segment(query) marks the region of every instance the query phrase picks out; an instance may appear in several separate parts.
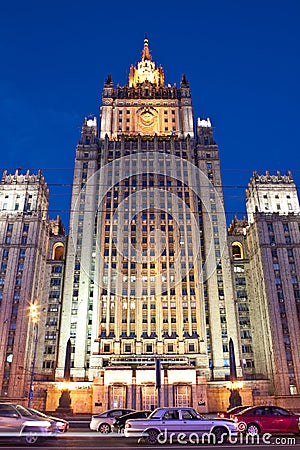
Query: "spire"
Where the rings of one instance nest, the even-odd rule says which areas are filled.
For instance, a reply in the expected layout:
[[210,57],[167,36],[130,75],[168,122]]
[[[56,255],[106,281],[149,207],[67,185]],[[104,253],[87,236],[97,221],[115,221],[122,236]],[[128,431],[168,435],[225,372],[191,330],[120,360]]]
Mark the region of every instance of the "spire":
[[187,79],[185,74],[182,74],[182,76],[180,86],[183,87],[189,87],[189,83]]
[[104,83],[104,86],[107,87],[112,87],[113,85],[111,73],[108,73],[108,75]]
[[142,53],[142,61],[149,60],[151,61],[152,58],[151,57],[150,51],[148,45],[148,40],[147,35],[145,35],[144,42],[144,47]]
[[164,75],[162,67],[157,67],[155,63],[152,59],[150,51],[148,45],[148,39],[145,35],[144,41],[144,45],[141,57],[141,60],[137,64],[137,66],[132,65],[130,68],[129,79],[129,87],[136,87],[145,83],[150,84],[154,86],[164,86]]

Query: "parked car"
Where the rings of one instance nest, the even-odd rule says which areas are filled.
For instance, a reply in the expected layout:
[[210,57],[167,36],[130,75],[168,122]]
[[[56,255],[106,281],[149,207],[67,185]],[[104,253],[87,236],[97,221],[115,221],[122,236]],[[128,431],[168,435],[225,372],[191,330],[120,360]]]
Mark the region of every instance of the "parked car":
[[207,419],[202,416],[193,409],[188,407],[184,408],[158,408],[153,411],[147,419],[131,419],[126,421],[124,433],[126,437],[136,437],[143,438],[149,444],[164,443],[176,436],[182,440],[182,433],[188,438],[193,433],[193,443],[195,443],[195,435],[199,436],[199,444],[202,437],[213,438],[210,442],[217,443],[221,443],[227,440],[229,435],[233,436],[237,436],[237,427],[233,420],[223,419]]
[[40,437],[50,437],[54,435],[53,423],[49,420],[41,417],[39,418],[21,405],[10,403],[0,403],[0,432],[2,437],[14,437],[21,438],[23,442],[28,445],[32,445],[36,443]]
[[105,434],[110,433],[112,430],[112,426],[116,418],[135,411],[131,409],[120,408],[118,409],[112,409],[99,414],[93,415],[91,419],[90,425],[90,429]]
[[256,435],[260,433],[290,433],[299,434],[300,420],[300,416],[283,408],[275,406],[253,406],[234,415],[234,420],[237,424],[238,430],[241,432],[246,432],[252,435]]
[[56,417],[49,415],[46,414],[40,411],[36,410],[32,408],[25,408],[27,409],[34,415],[50,420],[53,424],[53,428],[55,432],[62,433],[66,432],[69,428],[69,422],[61,418]]
[[125,424],[126,421],[130,419],[138,419],[147,418],[150,414],[152,411],[144,410],[146,411],[134,411],[117,418],[116,419],[113,424],[113,431],[118,432],[124,432]]
[[225,412],[219,412],[217,413],[217,417],[222,418],[233,418],[234,414],[236,414],[250,407],[248,404],[248,406],[244,406],[240,405],[229,409]]

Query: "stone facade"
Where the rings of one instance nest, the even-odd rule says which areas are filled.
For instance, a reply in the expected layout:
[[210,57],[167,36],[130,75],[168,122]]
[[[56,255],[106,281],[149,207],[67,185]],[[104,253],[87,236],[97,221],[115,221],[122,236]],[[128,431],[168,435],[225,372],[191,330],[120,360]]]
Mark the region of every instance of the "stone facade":
[[252,305],[252,321],[253,343],[256,365],[256,372],[263,374],[271,381],[271,394],[276,396],[295,395],[299,392],[299,351],[298,344],[300,336],[299,325],[300,298],[299,281],[300,259],[300,236],[299,227],[300,223],[299,206],[296,187],[293,181],[291,173],[287,175],[270,175],[267,171],[266,175],[259,175],[255,173],[247,192],[247,208],[250,225],[247,231],[247,238],[251,276],[250,294]]
[[30,317],[30,307],[34,304],[39,315],[42,311],[41,300],[43,296],[48,244],[49,224],[47,216],[48,210],[48,188],[40,171],[37,175],[28,173],[22,174],[17,171],[13,174],[9,174],[5,171],[2,177],[0,185],[0,256],[1,260],[0,291],[0,334],[1,353],[0,376],[1,396],[8,398],[18,398],[28,395],[28,391],[34,343],[34,327]]
[[[300,259],[300,211],[296,187],[291,174],[253,174],[246,193],[247,219],[234,219],[227,232],[218,146],[214,140],[210,119],[199,119],[194,123],[190,86],[184,74],[178,86],[165,84],[164,70],[152,60],[147,38],[145,40],[141,60],[130,68],[128,83],[124,86],[114,86],[111,75],[105,79],[99,119],[93,116],[84,119],[81,137],[76,149],[69,232],[67,239],[59,217],[51,221],[48,217],[48,191],[42,175],[4,173],[0,186],[0,292],[1,396],[26,404],[33,358],[34,343],[38,343],[35,367],[33,406],[50,411],[58,409],[62,393],[69,391],[73,413],[96,413],[114,407],[150,409],[159,405],[193,406],[203,412],[228,409],[230,395],[229,338],[233,339],[238,379],[243,382],[240,392],[244,405],[271,403],[300,410],[299,381]],[[32,305],[38,310],[38,327],[33,325],[28,312]]]
[[[229,374],[228,340],[231,336],[235,343],[238,373],[241,377],[239,349],[229,251],[227,246],[226,227],[218,147],[214,141],[210,119],[198,120],[194,131],[190,86],[185,76],[181,78],[180,87],[165,85],[163,70],[152,61],[147,39],[145,38],[141,61],[130,69],[128,85],[114,88],[111,76],[105,81],[102,98],[100,126],[96,117],[85,118],[82,130],[82,138],[77,146],[71,207],[70,232],[66,257],[66,268],[56,381],[63,380],[67,340],[71,338],[73,350],[71,358],[71,378],[74,383],[97,380],[103,376],[103,392],[102,407],[145,405],[157,404],[155,392],[155,371],[150,368],[158,357],[163,365],[165,383],[164,398],[174,404],[194,404],[199,395],[192,389],[201,390],[211,380],[226,380]],[[152,375],[145,381],[140,377],[140,373]],[[192,374],[189,383],[185,378],[187,373]]]

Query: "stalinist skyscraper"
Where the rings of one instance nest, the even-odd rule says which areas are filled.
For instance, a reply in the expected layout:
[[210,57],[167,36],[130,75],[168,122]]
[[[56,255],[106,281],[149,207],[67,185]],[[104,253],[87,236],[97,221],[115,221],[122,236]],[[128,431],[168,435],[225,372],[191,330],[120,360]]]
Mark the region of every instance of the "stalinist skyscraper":
[[99,120],[91,116],[84,120],[81,139],[77,146],[72,197],[70,227],[66,263],[58,361],[56,380],[63,379],[67,340],[71,339],[71,379],[78,382],[89,381],[93,383],[93,410],[123,406],[148,408],[157,404],[155,385],[155,359],[160,358],[162,369],[163,404],[192,405],[206,397],[206,382],[224,380],[229,371],[228,341],[231,337],[235,343],[238,372],[240,359],[229,256],[226,241],[226,228],[218,147],[214,141],[210,119],[199,119],[194,122],[190,87],[186,76],[182,75],[179,87],[165,83],[163,68],[153,62],[146,37],[140,61],[130,67],[128,84],[115,87],[110,73],[104,84]]

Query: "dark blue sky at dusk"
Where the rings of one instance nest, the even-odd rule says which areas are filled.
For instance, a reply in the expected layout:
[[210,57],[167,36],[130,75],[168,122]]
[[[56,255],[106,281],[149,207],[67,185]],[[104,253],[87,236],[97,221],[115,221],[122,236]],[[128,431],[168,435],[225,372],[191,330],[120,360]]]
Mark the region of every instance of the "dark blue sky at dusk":
[[214,136],[219,146],[226,208],[230,221],[235,212],[240,216],[245,215],[245,189],[254,169],[260,173],[292,170],[296,183],[300,188],[299,140],[300,68],[299,50],[300,34],[300,1],[256,0],[247,2],[238,0],[136,2],[106,1],[59,1],[45,2],[16,0],[1,6],[0,20],[1,48],[0,93],[0,168],[14,170],[18,167],[35,171],[42,168],[50,189],[50,216],[61,214],[67,227],[75,150],[84,116],[91,114],[98,115],[104,79],[110,71],[115,84],[126,85],[130,65],[140,59],[144,36],[147,32],[152,58],[164,67],[166,83],[179,83],[183,71],[190,82],[195,117],[210,117],[214,128]]

